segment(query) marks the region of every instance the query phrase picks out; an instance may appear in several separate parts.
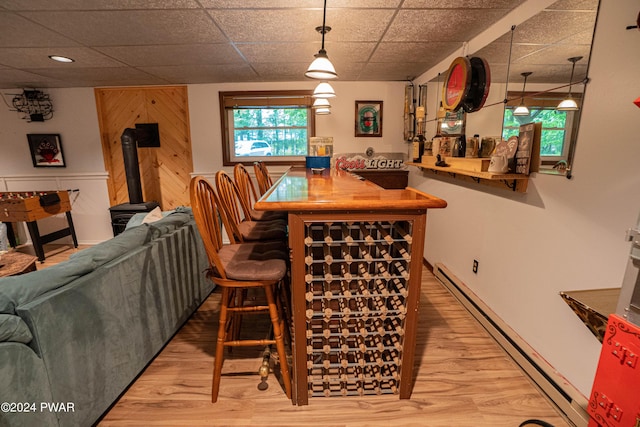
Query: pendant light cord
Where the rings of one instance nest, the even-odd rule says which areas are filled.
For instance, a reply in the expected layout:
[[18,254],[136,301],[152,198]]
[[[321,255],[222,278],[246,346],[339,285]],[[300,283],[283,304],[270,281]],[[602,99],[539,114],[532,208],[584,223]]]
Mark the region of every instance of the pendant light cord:
[[575,65],[577,61],[572,61],[572,69],[570,77],[569,84],[568,97],[571,97],[572,82],[574,74]]
[[322,44],[321,49],[323,52],[325,51],[324,46],[324,41],[326,30],[326,6],[327,0],[324,0],[323,17],[323,24],[321,34],[322,32]]
[[[514,33],[516,25],[511,25],[511,34],[510,43],[509,56],[508,60],[506,77],[505,90],[505,94],[503,102],[506,105],[508,101],[507,99],[508,93],[509,76],[510,70],[513,43]],[[505,109],[503,109],[502,121],[501,138],[504,133],[504,127]]]

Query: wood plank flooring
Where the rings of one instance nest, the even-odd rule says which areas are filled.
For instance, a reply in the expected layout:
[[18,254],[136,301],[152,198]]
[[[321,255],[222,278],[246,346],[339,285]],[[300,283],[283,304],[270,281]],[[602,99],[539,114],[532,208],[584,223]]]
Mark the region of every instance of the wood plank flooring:
[[[210,392],[219,299],[219,292],[215,291],[99,422],[98,427],[143,426],[369,426],[480,427],[517,427],[525,420],[534,418],[543,420],[557,427],[572,426],[538,390],[509,357],[428,270],[424,268],[416,356],[416,380],[411,398],[403,401],[392,395],[364,397],[311,398],[308,406],[292,406],[274,375],[269,375],[267,391],[258,391],[257,386],[260,381],[257,371],[262,360],[262,349],[236,349],[226,358],[218,403],[210,404]],[[37,267],[44,268],[62,260],[65,252],[73,253],[74,249],[61,252]]]

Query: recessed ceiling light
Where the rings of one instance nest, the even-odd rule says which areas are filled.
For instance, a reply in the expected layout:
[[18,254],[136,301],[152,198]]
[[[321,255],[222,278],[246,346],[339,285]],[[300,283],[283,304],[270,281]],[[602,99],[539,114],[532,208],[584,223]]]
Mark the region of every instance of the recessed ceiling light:
[[63,56],[57,55],[49,55],[48,57],[53,60],[58,62],[69,63],[75,62],[75,60],[71,58]]

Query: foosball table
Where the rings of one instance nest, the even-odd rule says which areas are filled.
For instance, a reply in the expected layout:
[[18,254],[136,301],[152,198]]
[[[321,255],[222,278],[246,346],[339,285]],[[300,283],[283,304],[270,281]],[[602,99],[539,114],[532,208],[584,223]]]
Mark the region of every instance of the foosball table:
[[[25,222],[27,226],[38,260],[43,262],[45,258],[43,245],[70,235],[72,238],[74,247],[78,246],[77,240],[71,214],[71,206],[68,191],[32,191],[28,192],[8,192],[0,193],[0,221],[8,224],[7,233],[9,244],[15,248],[17,244],[12,223]],[[67,227],[44,235],[40,234],[37,221],[60,213],[66,213]]]

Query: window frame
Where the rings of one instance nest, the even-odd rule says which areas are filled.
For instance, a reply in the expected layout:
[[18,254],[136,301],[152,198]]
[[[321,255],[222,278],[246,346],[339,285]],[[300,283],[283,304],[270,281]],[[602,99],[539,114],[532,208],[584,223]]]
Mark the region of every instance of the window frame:
[[[523,102],[530,109],[555,109],[560,102],[568,96],[568,93],[554,92],[545,92],[541,93],[529,92],[524,92],[524,100],[522,92],[513,92],[509,91],[507,95],[508,101],[505,106],[505,109],[513,110]],[[565,135],[562,154],[558,156],[546,156],[540,155],[542,167],[550,167],[561,161],[569,162],[576,141],[578,128],[580,119],[580,111],[567,111],[567,117],[564,129],[566,133]],[[582,103],[582,93],[578,92],[571,94],[580,107]],[[502,135],[505,129],[512,129],[505,127],[506,116],[504,116],[502,126]],[[557,130],[560,128],[553,128],[550,130]]]
[[315,115],[311,107],[313,102],[313,90],[270,90],[266,91],[219,91],[219,97],[222,138],[223,166],[233,166],[239,163],[252,163],[259,160],[274,165],[305,165],[304,157],[292,156],[289,160],[281,156],[244,156],[241,160],[232,155],[236,146],[232,131],[233,124],[228,121],[235,106],[252,106],[266,108],[273,106],[303,106],[307,109],[308,133],[307,148],[309,148],[309,138],[315,137],[316,133]]

